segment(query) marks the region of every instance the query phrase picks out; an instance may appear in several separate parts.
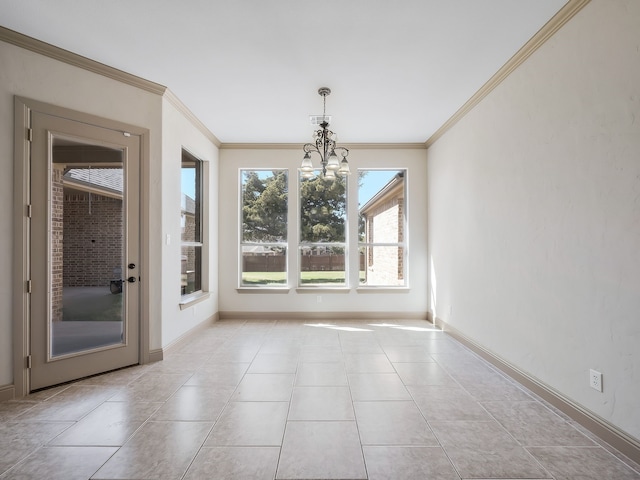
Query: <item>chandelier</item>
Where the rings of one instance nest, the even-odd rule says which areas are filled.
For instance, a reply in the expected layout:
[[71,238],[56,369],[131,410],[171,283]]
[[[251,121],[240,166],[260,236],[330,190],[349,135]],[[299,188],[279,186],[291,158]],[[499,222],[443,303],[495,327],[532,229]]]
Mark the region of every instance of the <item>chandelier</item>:
[[[349,164],[346,159],[350,151],[346,148],[336,146],[336,134],[328,129],[329,125],[326,116],[326,97],[332,92],[328,87],[323,87],[318,90],[319,95],[323,96],[323,110],[322,121],[319,129],[314,132],[313,137],[314,143],[308,143],[303,146],[304,155],[301,166],[302,177],[308,179],[313,178],[315,175],[310,153],[315,152],[320,156],[322,171],[321,176],[326,179],[335,179],[337,175],[342,176],[346,176],[350,174]],[[340,154],[342,158],[340,161],[336,152]]]

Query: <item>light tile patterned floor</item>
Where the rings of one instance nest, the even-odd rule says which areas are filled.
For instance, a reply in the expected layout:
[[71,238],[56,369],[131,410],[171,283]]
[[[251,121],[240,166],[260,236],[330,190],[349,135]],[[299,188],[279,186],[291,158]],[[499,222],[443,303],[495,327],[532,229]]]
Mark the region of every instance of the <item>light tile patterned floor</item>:
[[125,369],[36,393],[23,400],[0,403],[0,479],[164,479],[168,480],[231,479],[421,479],[444,480],[477,479],[640,479],[638,467],[425,321],[379,322],[221,321],[168,353],[163,362]]

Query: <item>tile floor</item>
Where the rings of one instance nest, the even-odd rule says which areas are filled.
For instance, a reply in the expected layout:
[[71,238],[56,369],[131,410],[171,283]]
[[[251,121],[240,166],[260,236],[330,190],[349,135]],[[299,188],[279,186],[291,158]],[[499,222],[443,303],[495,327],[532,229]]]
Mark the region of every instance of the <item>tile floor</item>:
[[445,480],[474,479],[640,479],[638,467],[425,321],[310,323],[291,321],[221,321],[169,352],[163,362],[121,370],[33,394],[25,399],[0,403],[0,479],[187,479],[422,479]]

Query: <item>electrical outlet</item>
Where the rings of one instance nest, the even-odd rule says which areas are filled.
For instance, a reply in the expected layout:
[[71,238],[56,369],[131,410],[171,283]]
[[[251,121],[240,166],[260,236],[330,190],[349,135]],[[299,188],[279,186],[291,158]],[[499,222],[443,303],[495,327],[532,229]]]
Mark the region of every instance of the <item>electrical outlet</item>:
[[593,388],[598,391],[601,392],[603,391],[603,377],[601,372],[596,371],[592,369],[590,369],[589,378],[589,384],[591,388]]
[[323,296],[319,295],[317,297],[317,303],[322,303],[322,297]]

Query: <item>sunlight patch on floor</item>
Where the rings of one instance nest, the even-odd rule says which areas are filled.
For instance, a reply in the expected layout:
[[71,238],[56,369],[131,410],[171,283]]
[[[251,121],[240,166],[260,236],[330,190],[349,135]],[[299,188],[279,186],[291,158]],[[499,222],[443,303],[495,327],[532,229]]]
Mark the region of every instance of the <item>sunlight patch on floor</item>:
[[339,326],[332,324],[327,324],[319,323],[317,324],[305,324],[305,326],[324,328],[343,331],[358,332],[370,332],[373,330],[353,327],[343,326]]

